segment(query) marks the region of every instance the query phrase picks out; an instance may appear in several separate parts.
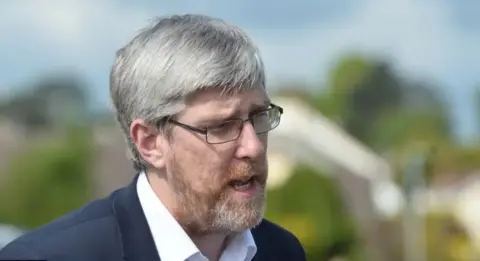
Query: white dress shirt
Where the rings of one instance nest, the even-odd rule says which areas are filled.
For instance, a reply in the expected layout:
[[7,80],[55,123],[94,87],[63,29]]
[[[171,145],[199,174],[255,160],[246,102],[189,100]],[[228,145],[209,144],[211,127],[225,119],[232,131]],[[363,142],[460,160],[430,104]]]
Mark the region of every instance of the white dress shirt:
[[[203,255],[180,225],[178,223],[156,195],[150,185],[145,173],[142,172],[138,178],[137,187],[138,196],[152,234],[157,250],[162,261],[208,261],[208,259]],[[220,261],[251,261],[257,250],[253,237],[249,229],[244,232],[239,234],[231,239],[220,257]]]

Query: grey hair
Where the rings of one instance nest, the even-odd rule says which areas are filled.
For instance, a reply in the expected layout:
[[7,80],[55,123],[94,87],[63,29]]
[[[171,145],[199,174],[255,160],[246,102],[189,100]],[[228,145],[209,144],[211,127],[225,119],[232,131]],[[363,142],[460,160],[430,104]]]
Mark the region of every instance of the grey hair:
[[152,25],[144,29],[125,46],[117,51],[115,61],[110,74],[110,94],[117,118],[128,145],[129,155],[137,170],[144,169],[149,165],[140,155],[129,134],[130,126],[134,119],[142,119],[151,124],[163,121],[165,124],[167,118],[181,112],[185,106],[185,100],[191,95],[205,88],[222,88],[223,92],[234,93],[255,88],[265,88],[265,78],[264,65],[257,48],[244,31],[219,19],[202,15],[188,14],[157,18]]

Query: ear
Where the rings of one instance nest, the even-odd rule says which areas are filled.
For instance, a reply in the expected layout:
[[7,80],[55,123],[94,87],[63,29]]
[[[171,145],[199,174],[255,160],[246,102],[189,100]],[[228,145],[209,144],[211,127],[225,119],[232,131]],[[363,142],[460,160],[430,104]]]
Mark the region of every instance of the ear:
[[147,124],[143,120],[137,119],[132,122],[130,126],[130,136],[138,151],[140,155],[143,159],[154,167],[158,169],[163,168],[165,164],[165,141],[164,143],[165,138],[154,129],[151,125]]

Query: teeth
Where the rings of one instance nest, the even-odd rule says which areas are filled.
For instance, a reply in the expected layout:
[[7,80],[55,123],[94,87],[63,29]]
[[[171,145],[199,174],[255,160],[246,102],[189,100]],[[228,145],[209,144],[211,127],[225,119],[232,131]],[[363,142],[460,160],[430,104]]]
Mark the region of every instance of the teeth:
[[230,184],[237,189],[244,189],[251,185],[251,180],[253,179],[249,179],[247,180],[236,180],[231,182]]
[[245,185],[249,183],[249,180],[245,181],[236,181],[232,182],[232,185],[237,186],[241,186]]
[[251,185],[249,184],[251,183],[245,183],[247,184],[239,185],[233,185],[234,189],[239,190],[244,190],[249,189]]

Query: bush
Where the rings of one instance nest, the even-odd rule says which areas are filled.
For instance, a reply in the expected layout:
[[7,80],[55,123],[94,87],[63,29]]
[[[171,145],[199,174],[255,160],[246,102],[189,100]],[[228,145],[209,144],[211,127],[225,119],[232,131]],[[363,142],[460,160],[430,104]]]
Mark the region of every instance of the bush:
[[90,193],[89,186],[90,182],[89,175],[91,163],[91,140],[87,131],[81,130],[68,131],[63,135],[52,140],[43,140],[30,145],[25,152],[14,159],[7,174],[8,178],[1,191],[0,221],[28,228],[34,228],[52,220],[85,203],[89,198]]
[[352,257],[350,260],[359,260],[361,253],[356,249],[355,240],[356,234],[353,221],[349,215],[343,210],[343,203],[337,193],[337,189],[333,181],[325,176],[306,166],[297,166],[292,177],[285,186],[275,190],[269,190],[267,200],[267,210],[266,217],[291,231],[299,238],[307,253],[307,260],[328,260],[335,256],[348,256]]
[[[427,261],[439,260],[444,261],[449,261],[476,260],[471,257],[473,248],[465,228],[458,222],[452,214],[448,213],[429,213],[424,218],[424,225],[423,230],[418,231],[418,236],[411,240],[416,240],[420,238],[424,239],[425,253]],[[384,223],[383,235],[387,243],[387,247],[386,251],[391,261],[404,260],[404,234],[402,220],[402,216],[398,218]]]

